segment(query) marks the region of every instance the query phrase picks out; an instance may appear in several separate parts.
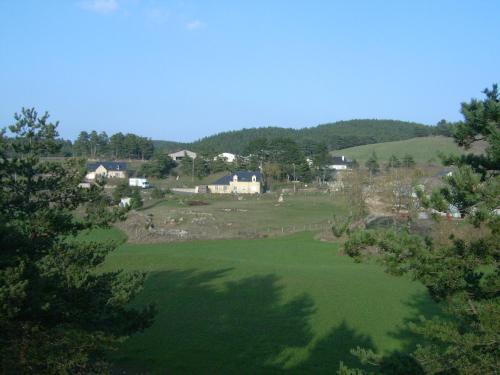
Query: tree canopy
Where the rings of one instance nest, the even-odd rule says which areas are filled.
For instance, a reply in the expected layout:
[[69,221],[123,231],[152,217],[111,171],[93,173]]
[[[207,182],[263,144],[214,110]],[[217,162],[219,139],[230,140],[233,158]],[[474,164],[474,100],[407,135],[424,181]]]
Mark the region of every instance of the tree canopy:
[[23,109],[19,115],[15,114],[15,124],[9,127],[10,137],[5,138],[5,128],[0,134],[0,239],[1,246],[0,255],[0,373],[50,373],[73,374],[106,373],[108,368],[103,354],[125,337],[146,327],[151,323],[155,311],[151,306],[141,309],[128,308],[128,304],[141,289],[145,276],[141,273],[127,273],[120,271],[96,272],[98,267],[117,244],[88,241],[79,237],[83,230],[105,225],[121,216],[121,212],[109,209],[109,201],[98,184],[87,190],[78,186],[85,174],[84,161],[73,159],[60,163],[44,161],[39,158],[47,153],[57,152],[57,124],[50,123],[48,113],[41,116],[33,109]]
[[[500,242],[500,218],[498,211],[500,204],[500,172],[499,168],[500,132],[500,98],[496,84],[491,89],[484,89],[485,99],[462,104],[463,121],[456,130],[455,139],[459,145],[467,147],[480,140],[487,142],[486,155],[477,156],[471,155],[446,159],[447,163],[455,165],[452,175],[445,177],[445,185],[428,196],[420,191],[419,196],[424,207],[446,210],[452,204],[458,207],[462,215],[482,235],[456,235],[451,237],[449,243],[440,243],[413,233],[408,228],[379,231],[358,230],[353,232],[345,245],[345,252],[359,260],[368,246],[378,249],[381,260],[389,272],[398,275],[408,273],[425,285],[433,299],[441,304],[448,317],[414,322],[409,328],[422,337],[423,343],[411,355],[398,357],[396,368],[400,368],[404,362],[407,373],[454,374],[496,374],[500,365],[500,256],[498,246]],[[359,348],[353,352],[363,361],[379,366],[377,373],[385,373],[382,367],[387,358]],[[339,374],[362,374],[361,370],[351,370],[342,365]]]

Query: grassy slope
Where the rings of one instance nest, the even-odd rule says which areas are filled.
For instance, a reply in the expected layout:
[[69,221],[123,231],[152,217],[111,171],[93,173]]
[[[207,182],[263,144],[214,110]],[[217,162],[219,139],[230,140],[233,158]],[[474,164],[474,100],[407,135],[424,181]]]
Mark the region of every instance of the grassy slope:
[[438,152],[442,152],[446,154],[460,154],[463,152],[454,142],[452,138],[438,136],[433,137],[423,137],[400,141],[380,143],[349,148],[332,152],[335,155],[344,155],[351,159],[355,159],[362,164],[370,157],[373,151],[375,151],[380,161],[387,161],[392,154],[396,155],[397,157],[401,158],[407,153],[413,156],[416,162],[425,163],[432,159],[439,162]]
[[348,350],[358,345],[384,352],[406,348],[414,344],[414,338],[403,331],[404,322],[417,316],[436,313],[436,309],[422,286],[406,279],[388,276],[379,266],[372,264],[356,264],[350,258],[338,255],[337,245],[312,240],[312,234],[303,233],[274,239],[227,241],[201,241],[169,244],[143,245],[124,245],[109,257],[106,269],[120,268],[150,272],[144,291],[138,297],[136,304],[157,303],[159,312],[153,327],[129,339],[114,356],[119,368],[150,373],[189,374],[215,374],[300,373],[331,374],[337,369],[339,360],[359,366]]

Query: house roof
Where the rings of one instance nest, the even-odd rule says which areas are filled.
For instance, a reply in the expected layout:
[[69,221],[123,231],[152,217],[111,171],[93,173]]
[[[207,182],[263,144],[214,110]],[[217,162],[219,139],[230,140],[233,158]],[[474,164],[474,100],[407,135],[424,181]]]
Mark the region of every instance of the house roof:
[[351,163],[351,160],[349,160],[346,158],[342,156],[332,156],[331,160],[331,164],[334,165],[347,165]]
[[212,183],[212,185],[229,185],[232,180],[234,175],[238,175],[238,182],[251,182],[254,175],[256,176],[256,180],[257,182],[261,182],[262,181],[262,177],[260,172],[250,171],[237,171],[233,173],[225,176],[219,179]]
[[196,156],[197,154],[195,152],[185,149],[168,154],[171,156],[181,156],[181,157],[185,155],[186,153],[189,156]]
[[87,170],[90,171],[95,171],[98,167],[102,165],[106,170],[111,171],[120,171],[127,170],[127,164],[123,162],[98,162],[94,163],[91,163],[87,164]]

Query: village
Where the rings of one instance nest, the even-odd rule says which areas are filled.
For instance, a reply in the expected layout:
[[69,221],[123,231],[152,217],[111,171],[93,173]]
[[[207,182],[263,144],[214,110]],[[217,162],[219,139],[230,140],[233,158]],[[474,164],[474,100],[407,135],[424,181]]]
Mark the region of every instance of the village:
[[[233,165],[240,156],[230,153],[220,153],[213,160],[224,160],[228,172],[218,172],[202,178],[182,174],[180,168],[182,162],[194,163],[200,156],[195,152],[184,149],[167,155],[174,162],[170,175],[163,178],[141,176],[137,162],[132,162],[133,169],[129,168],[127,162],[104,161],[88,163],[85,180],[80,186],[88,187],[100,180],[105,180],[105,189],[113,191],[113,201],[121,207],[132,210],[128,215],[128,220],[116,225],[126,233],[131,243],[153,243],[157,242],[212,239],[255,238],[283,235],[308,230],[319,232],[321,237],[332,240],[331,227],[335,216],[361,217],[367,215],[364,220],[371,226],[386,222],[404,222],[410,219],[415,220],[414,227],[421,231],[428,231],[431,224],[431,217],[436,215],[459,221],[462,217],[457,207],[450,205],[446,211],[427,210],[419,204],[418,192],[429,192],[439,184],[443,176],[452,174],[451,169],[426,164],[412,165],[407,167],[379,168],[375,171],[358,167],[356,162],[343,155],[328,157],[323,178],[307,182],[296,175],[287,180],[277,183],[264,177],[263,168],[255,170],[239,170]],[[313,167],[312,159],[306,159],[309,166]]]
[[0,242],[0,375],[500,375],[500,102],[499,69],[500,1],[250,1],[70,0],[66,1],[0,0]]

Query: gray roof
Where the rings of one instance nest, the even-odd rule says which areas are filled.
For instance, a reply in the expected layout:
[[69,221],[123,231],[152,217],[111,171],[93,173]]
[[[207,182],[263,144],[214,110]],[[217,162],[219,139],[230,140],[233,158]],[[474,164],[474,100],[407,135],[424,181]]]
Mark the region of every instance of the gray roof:
[[262,181],[262,177],[260,172],[250,171],[237,171],[233,173],[225,176],[219,179],[212,183],[212,185],[229,185],[230,181],[232,181],[234,175],[238,175],[238,182],[251,182],[252,180],[252,176],[256,175],[256,179],[257,183]]
[[87,164],[87,170],[90,171],[95,171],[98,167],[102,165],[106,170],[111,171],[120,171],[127,170],[127,164],[123,162],[98,162],[94,163],[91,163]]
[[349,165],[352,161],[344,157],[344,159],[343,160],[342,156],[332,156],[331,161],[332,164],[337,165]]

